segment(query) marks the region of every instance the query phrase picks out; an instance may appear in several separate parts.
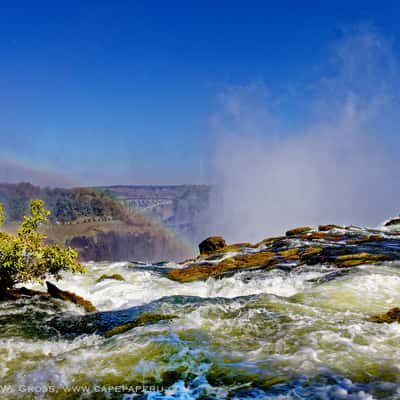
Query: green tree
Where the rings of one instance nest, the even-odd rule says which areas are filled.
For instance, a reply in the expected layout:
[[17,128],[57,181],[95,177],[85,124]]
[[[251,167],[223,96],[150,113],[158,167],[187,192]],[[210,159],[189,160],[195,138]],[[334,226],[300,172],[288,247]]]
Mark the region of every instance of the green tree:
[[[4,297],[7,291],[17,284],[29,281],[41,281],[49,274],[59,278],[60,271],[83,272],[86,270],[77,262],[78,253],[73,249],[69,247],[63,249],[58,244],[50,245],[44,243],[45,236],[39,232],[40,225],[47,222],[50,214],[44,207],[44,202],[41,200],[32,200],[30,207],[30,214],[25,216],[16,236],[4,232],[0,232],[0,297]],[[3,220],[4,210],[0,202],[0,227]]]

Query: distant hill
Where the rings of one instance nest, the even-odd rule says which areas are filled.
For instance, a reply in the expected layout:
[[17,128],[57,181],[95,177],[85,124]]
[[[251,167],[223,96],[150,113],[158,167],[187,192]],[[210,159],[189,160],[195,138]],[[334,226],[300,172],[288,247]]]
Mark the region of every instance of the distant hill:
[[120,202],[116,201],[104,191],[85,188],[68,189],[50,188],[41,188],[28,183],[11,184],[5,183],[0,183],[0,200],[5,206],[5,216],[6,222],[13,222],[20,221],[24,215],[28,212],[31,198],[40,198],[46,202],[46,207],[52,212],[50,217],[52,222],[65,223],[82,222],[94,219],[107,221],[112,219],[128,221],[131,216]]
[[46,207],[51,211],[50,224],[44,228],[49,241],[57,242],[63,245],[71,245],[79,250],[81,260],[108,260],[112,261],[133,259],[148,261],[159,261],[165,259],[181,259],[192,255],[192,248],[183,240],[160,224],[150,218],[138,208],[125,206],[126,202],[121,200],[117,193],[107,188],[81,188],[67,189],[41,188],[28,183],[12,184],[0,183],[0,200],[5,206],[5,229],[15,231],[18,223],[28,211],[31,198],[40,198],[46,202]]
[[207,225],[210,197],[212,188],[207,185],[180,185],[158,186],[147,186],[119,185],[98,188],[123,204],[128,208],[132,210],[139,210],[146,214],[160,219],[165,224],[183,235],[194,243],[197,243],[207,235]]

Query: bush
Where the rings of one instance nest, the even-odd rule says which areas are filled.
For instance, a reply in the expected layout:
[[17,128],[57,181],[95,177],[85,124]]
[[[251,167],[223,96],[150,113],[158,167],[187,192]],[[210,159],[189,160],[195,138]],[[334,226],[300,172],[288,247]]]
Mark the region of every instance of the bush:
[[[49,274],[59,279],[60,271],[84,272],[84,268],[77,262],[78,253],[73,249],[69,247],[62,249],[58,244],[52,245],[44,244],[45,236],[38,231],[40,225],[47,222],[50,214],[44,207],[44,202],[41,200],[32,200],[30,207],[30,215],[24,217],[17,235],[13,235],[0,231],[0,297],[6,296],[6,292],[16,284],[31,281],[42,281]],[[4,218],[4,208],[0,202],[0,228]]]

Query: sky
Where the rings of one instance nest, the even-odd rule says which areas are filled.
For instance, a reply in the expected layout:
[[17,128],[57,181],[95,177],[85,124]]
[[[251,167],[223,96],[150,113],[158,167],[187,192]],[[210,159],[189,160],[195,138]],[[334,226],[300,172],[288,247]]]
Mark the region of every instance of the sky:
[[[216,145],[214,123],[221,110],[221,96],[232,88],[255,84],[266,88],[267,92],[278,98],[280,119],[294,128],[304,122],[303,104],[308,88],[325,77],[332,43],[340,39],[349,27],[359,24],[373,25],[390,44],[396,53],[400,49],[400,6],[394,1],[292,1],[115,1],[15,1],[0,1],[0,181],[28,180],[41,185],[64,186],[78,185],[207,183],[213,180],[210,159]],[[394,132],[390,139],[400,145]]]

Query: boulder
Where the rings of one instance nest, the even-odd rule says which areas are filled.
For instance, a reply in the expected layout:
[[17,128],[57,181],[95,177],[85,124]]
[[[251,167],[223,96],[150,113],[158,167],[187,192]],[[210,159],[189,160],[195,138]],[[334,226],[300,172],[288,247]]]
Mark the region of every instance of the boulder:
[[68,301],[81,306],[88,312],[95,312],[96,308],[91,302],[71,292],[67,291],[63,291],[53,284],[47,281],[46,280],[47,289],[50,296],[61,300]]
[[214,236],[206,239],[199,244],[199,246],[200,254],[205,255],[211,254],[212,253],[218,250],[223,249],[226,245],[226,243],[223,237],[218,236]]

